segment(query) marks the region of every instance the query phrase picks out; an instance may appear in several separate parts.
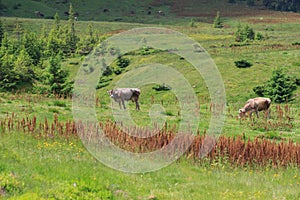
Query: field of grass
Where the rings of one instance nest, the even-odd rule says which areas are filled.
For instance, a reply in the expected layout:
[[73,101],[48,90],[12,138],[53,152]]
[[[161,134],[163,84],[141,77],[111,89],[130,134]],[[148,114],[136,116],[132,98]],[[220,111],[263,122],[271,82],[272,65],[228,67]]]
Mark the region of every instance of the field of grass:
[[[34,132],[18,131],[16,127],[8,130],[9,118],[22,119],[36,119],[37,126],[44,124],[46,119],[49,124],[56,120],[62,123],[73,121],[71,98],[63,99],[19,92],[9,93],[0,92],[0,198],[11,199],[173,199],[300,199],[300,173],[299,166],[275,167],[271,166],[237,166],[230,164],[229,158],[222,158],[211,161],[204,159],[200,161],[183,157],[170,165],[157,171],[137,174],[124,173],[105,166],[90,154],[78,137],[52,134],[38,134]],[[93,4],[88,2],[84,5],[72,1],[74,7],[81,15],[76,23],[76,34],[87,35],[87,26],[92,23],[98,35],[104,39],[117,33],[139,27],[165,27],[183,33],[199,43],[209,54],[215,63],[223,79],[226,92],[226,116],[221,135],[228,137],[242,137],[246,140],[258,138],[278,142],[290,142],[299,145],[300,139],[300,87],[295,91],[291,102],[280,104],[272,103],[270,120],[256,118],[239,120],[237,116],[238,109],[242,107],[247,99],[255,96],[253,88],[270,78],[274,69],[284,67],[290,75],[300,78],[300,46],[291,44],[300,41],[300,19],[297,13],[279,13],[261,10],[252,13],[252,8],[246,8],[242,15],[239,5],[229,5],[233,12],[224,12],[224,28],[215,30],[210,22],[218,9],[225,6],[215,2],[207,5],[209,9],[202,5],[192,6],[195,1],[189,0],[182,7],[178,7],[180,0],[170,5],[157,1],[126,1],[123,8],[119,8],[116,1],[98,1]],[[123,56],[130,60],[130,64],[121,75],[112,75],[108,86],[97,89],[95,101],[96,116],[99,121],[113,120],[112,105],[118,106],[107,96],[107,90],[112,89],[125,74],[147,64],[158,63],[172,67],[185,76],[192,86],[199,102],[198,106],[200,114],[198,129],[200,134],[207,132],[212,109],[208,90],[202,77],[198,75],[190,63],[176,55],[165,52],[160,52],[147,55],[130,54]],[[159,116],[166,119],[170,127],[180,124],[180,107],[171,91],[156,91],[152,89],[154,84],[142,86],[142,93],[140,97],[141,111],[136,113],[133,102],[126,103],[131,117],[138,126],[154,126],[149,114],[156,104],[165,109],[159,111]],[[32,17],[34,10],[42,10],[48,18],[58,9],[61,16],[68,8],[67,4],[50,1],[46,4],[41,1],[1,1],[10,7],[22,4],[15,9],[10,9],[5,15],[10,16]],[[51,19],[39,19],[3,17],[2,22],[12,37],[15,24],[19,23],[24,29],[39,32],[43,26],[50,28],[53,22]],[[233,47],[234,41],[234,34],[239,24],[243,25],[248,24],[257,32],[261,33],[268,39],[261,41],[255,41],[249,45]],[[75,79],[79,68],[86,57],[76,56],[63,60],[63,67],[70,71],[71,79]],[[253,63],[253,67],[242,69],[235,67],[234,62],[243,59]],[[163,10],[168,16],[149,15],[145,13],[150,7],[154,11]],[[110,7],[111,13],[103,13],[103,8]],[[190,25],[191,17],[196,19],[194,26]],[[136,7],[135,14],[129,14],[133,6]],[[194,10],[202,10],[202,16]],[[123,22],[117,22],[121,16]],[[116,61],[110,65],[116,67]],[[210,10],[209,14],[204,12]]]
[[52,138],[41,138],[37,140],[34,136],[12,132],[10,133],[1,133],[0,183],[2,189],[0,194],[9,199],[167,199],[265,199],[299,199],[300,175],[298,168],[292,167],[275,169],[270,167],[231,167],[226,161],[211,163],[207,162],[197,163],[182,158],[176,162],[167,167],[155,172],[136,174],[129,174],[114,170],[105,166],[99,162],[87,152],[81,142],[73,138],[65,139],[61,137]]

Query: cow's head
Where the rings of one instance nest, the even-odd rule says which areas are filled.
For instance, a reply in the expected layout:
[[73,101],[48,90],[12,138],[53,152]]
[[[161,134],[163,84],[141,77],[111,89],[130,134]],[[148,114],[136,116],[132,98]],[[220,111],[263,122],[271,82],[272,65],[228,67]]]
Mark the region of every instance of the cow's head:
[[113,90],[110,90],[106,92],[111,96],[109,97],[113,97]]
[[247,111],[243,108],[241,109],[239,109],[239,118],[241,118],[245,116],[246,112]]

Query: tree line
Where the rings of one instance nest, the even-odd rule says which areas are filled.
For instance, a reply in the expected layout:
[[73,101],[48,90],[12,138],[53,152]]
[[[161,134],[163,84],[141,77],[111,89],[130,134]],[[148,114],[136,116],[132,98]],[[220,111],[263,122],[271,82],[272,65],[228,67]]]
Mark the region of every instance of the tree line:
[[53,23],[50,31],[44,26],[39,34],[36,33],[30,30],[24,30],[17,22],[12,34],[8,34],[4,27],[4,26],[0,19],[0,91],[11,91],[25,88],[33,92],[66,95],[72,92],[72,83],[69,79],[69,72],[61,67],[61,60],[79,54],[88,54],[99,41],[99,38],[95,32],[92,25],[89,25],[89,34],[80,37],[76,34],[74,14],[72,6],[70,4],[68,22],[63,24],[61,23],[59,15],[55,14]]
[[279,11],[289,11],[300,12],[300,0],[263,0],[263,3],[267,8]]
[[[263,6],[268,7],[266,8],[278,11],[287,11],[300,12],[300,0],[263,0],[262,2]],[[246,4],[249,6],[255,6],[256,4],[255,0],[228,0],[229,3],[236,3],[236,1],[246,1]]]

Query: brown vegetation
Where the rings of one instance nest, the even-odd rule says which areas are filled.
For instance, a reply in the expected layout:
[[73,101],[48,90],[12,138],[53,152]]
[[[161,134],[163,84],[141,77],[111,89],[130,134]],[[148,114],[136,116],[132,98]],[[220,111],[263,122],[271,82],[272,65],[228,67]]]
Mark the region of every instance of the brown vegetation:
[[[220,136],[219,138],[208,136],[204,133],[199,133],[195,136],[187,134],[181,138],[180,143],[173,147],[172,151],[177,151],[182,148],[186,148],[186,141],[192,139],[191,144],[185,154],[187,158],[201,161],[203,148],[206,144],[212,144],[216,143],[208,154],[203,157],[211,162],[215,162],[221,160],[228,162],[233,165],[242,166],[250,165],[251,166],[271,166],[276,167],[293,165],[300,166],[300,144],[290,140],[278,142],[266,139],[261,139],[258,137],[253,140],[245,139],[245,137],[228,137]],[[163,148],[170,144],[176,135],[175,131],[177,127],[170,127],[166,125],[163,129],[155,128],[151,130],[135,127],[120,129],[115,122],[108,121],[105,123],[98,123],[105,134],[100,137],[105,137],[119,147],[132,152],[149,152]],[[77,124],[73,121],[59,122],[58,116],[54,113],[54,120],[50,123],[45,117],[44,122],[37,123],[36,117],[19,119],[18,120],[13,113],[11,115],[7,114],[6,118],[0,121],[0,129],[2,133],[9,132],[14,130],[21,131],[26,134],[31,134],[37,138],[52,138],[57,136],[61,136],[67,139],[71,137],[77,137],[79,127],[81,131],[80,137],[86,137],[89,133],[90,128],[85,126],[81,123]],[[127,133],[142,134],[144,138],[133,136]],[[99,139],[98,135],[91,140]]]

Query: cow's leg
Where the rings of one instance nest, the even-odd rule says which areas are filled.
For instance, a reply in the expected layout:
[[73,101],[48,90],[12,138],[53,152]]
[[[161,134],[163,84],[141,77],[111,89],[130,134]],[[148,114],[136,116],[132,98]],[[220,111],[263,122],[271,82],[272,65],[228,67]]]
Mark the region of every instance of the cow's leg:
[[257,109],[256,108],[255,112],[257,116],[258,119],[259,117],[259,113]]
[[270,118],[271,109],[269,109],[271,108],[267,109],[267,119],[271,119]]
[[252,119],[252,115],[253,111],[251,110],[249,114],[250,119]]
[[121,101],[117,102],[119,103],[120,110],[121,108],[122,110]]
[[140,110],[139,102],[137,100],[135,101],[136,105],[136,110]]
[[124,110],[126,110],[125,103],[124,99],[122,99],[122,103]]

